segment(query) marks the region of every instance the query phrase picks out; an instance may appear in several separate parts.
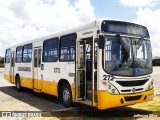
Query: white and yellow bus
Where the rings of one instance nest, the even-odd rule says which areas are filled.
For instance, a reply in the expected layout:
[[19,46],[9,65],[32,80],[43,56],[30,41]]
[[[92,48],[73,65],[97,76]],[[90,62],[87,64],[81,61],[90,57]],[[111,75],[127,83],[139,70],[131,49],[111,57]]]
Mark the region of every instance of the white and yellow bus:
[[21,43],[7,48],[5,54],[5,69],[4,76],[6,80],[16,85],[16,88],[19,92],[23,87],[32,89],[36,92],[50,94],[61,98],[63,105],[67,107],[71,106],[73,102],[77,102],[95,107],[101,110],[114,107],[130,105],[133,104],[152,100],[153,98],[154,91],[152,75],[152,57],[150,37],[147,28],[144,26],[129,22],[114,20],[103,20],[97,19],[91,22],[69,30],[57,33],[44,37]]

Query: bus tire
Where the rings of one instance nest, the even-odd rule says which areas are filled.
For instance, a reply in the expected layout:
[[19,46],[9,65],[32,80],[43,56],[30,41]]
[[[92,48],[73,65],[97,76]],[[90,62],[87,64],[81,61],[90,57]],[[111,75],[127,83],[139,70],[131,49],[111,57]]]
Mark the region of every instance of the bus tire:
[[65,84],[62,86],[62,90],[61,94],[62,92],[61,97],[62,101],[64,106],[66,107],[70,107],[72,104],[72,96],[71,89],[69,85],[70,84]]
[[22,87],[21,89],[20,81],[20,77],[18,76],[16,76],[16,89],[19,91],[21,91]]

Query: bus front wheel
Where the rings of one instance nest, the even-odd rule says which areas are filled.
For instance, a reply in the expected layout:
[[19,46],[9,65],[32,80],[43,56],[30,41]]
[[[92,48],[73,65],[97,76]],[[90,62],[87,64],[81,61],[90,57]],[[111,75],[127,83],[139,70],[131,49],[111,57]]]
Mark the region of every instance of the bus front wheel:
[[16,89],[19,91],[21,91],[20,81],[20,77],[18,75],[16,78]]
[[62,97],[61,98],[63,103],[65,107],[70,107],[72,104],[72,96],[71,89],[69,85],[70,84],[64,84],[62,87],[62,95],[61,93]]

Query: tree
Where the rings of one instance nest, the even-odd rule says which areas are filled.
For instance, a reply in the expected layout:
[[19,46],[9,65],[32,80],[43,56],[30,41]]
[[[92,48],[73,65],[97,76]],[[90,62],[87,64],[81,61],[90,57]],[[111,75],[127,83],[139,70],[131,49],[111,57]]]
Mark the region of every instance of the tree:
[[0,64],[4,64],[4,57],[1,57],[0,55]]

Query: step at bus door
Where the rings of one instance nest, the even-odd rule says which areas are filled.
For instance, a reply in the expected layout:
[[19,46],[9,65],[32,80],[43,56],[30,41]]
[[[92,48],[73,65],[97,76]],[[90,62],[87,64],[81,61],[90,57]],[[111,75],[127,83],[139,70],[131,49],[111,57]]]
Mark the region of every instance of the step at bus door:
[[94,83],[93,85],[94,77],[94,69],[93,71],[94,66],[93,61],[94,63],[94,55],[93,57],[94,51],[93,53],[94,49],[93,39],[91,36],[90,38],[86,38],[78,41],[77,44],[77,53],[76,73],[76,100],[80,102],[93,105],[94,101],[93,96],[94,98]]
[[39,91],[41,91],[41,57],[42,51],[41,47],[37,47],[39,48],[34,48],[34,64],[33,62],[34,66],[34,70],[33,73],[34,71],[34,75],[33,84],[34,90]]
[[15,52],[11,52],[11,62],[10,75],[10,82],[13,83],[15,82],[15,75],[14,73],[15,69],[14,71],[15,67]]

